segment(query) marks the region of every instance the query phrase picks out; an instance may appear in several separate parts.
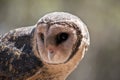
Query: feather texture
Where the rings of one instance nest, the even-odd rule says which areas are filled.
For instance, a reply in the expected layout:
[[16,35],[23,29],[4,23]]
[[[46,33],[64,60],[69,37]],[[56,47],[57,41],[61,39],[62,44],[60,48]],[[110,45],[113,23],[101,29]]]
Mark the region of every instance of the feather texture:
[[[24,27],[13,30],[3,35],[0,35],[0,80],[65,80],[70,73],[75,69],[83,57],[86,50],[90,42],[89,35],[89,33],[85,24],[77,17],[71,14],[62,12],[53,12],[55,13],[50,13],[44,16],[38,21],[36,25],[28,27]],[[62,40],[59,45],[57,44],[56,46],[56,39],[60,39],[63,38],[66,40]],[[61,37],[58,36],[62,33]],[[65,37],[63,33],[63,31],[65,33]]]

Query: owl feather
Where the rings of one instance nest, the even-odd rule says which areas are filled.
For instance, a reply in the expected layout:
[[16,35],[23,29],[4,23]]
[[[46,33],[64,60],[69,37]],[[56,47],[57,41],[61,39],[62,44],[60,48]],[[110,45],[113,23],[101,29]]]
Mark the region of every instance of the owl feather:
[[[86,50],[89,44],[89,34],[85,24],[77,17],[71,14],[62,12],[52,12],[54,13],[50,13],[44,16],[38,21],[36,25],[28,27],[24,27],[12,30],[9,32],[5,34],[0,36],[0,80],[65,80],[68,76],[77,66],[83,57]],[[48,53],[47,52],[47,46],[43,52],[41,52],[42,50],[40,49],[43,49],[47,43],[52,46],[56,46],[51,53],[49,50]],[[67,41],[71,43],[69,49],[68,49],[64,46],[59,49],[61,47],[57,47],[59,46],[66,45],[65,42],[67,42]],[[56,54],[54,54],[54,57],[51,57],[51,60],[47,58],[50,55],[46,56],[45,54],[52,54],[55,52],[56,49]],[[43,33],[42,37],[40,34],[43,27],[45,29],[44,33],[47,34],[45,37]],[[70,38],[70,40],[66,40],[69,39],[69,35],[71,35],[73,38],[74,39]],[[52,32],[50,33],[50,31],[55,30],[56,28],[57,30],[56,32]],[[64,51],[61,49],[65,48],[64,50],[71,50],[69,51]],[[62,41],[64,40],[64,42],[62,42],[58,40],[64,39]],[[65,33],[65,32],[65,31],[70,33],[71,34]],[[61,53],[60,55],[59,53],[60,51],[57,50],[61,50]],[[42,26],[46,26],[45,28]],[[56,27],[57,25],[58,27],[57,29]],[[63,35],[63,31],[64,29],[64,33]],[[60,42],[60,43],[58,46],[59,41]],[[63,61],[59,61],[62,60],[63,57]],[[49,34],[53,33],[52,35]],[[59,39],[56,41],[54,40]],[[53,30],[52,28],[53,25]],[[66,27],[61,27],[64,26]]]

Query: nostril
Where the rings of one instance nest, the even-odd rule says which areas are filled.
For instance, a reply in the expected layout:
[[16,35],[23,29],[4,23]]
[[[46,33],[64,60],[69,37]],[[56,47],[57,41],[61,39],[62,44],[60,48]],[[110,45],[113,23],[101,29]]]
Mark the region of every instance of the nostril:
[[50,53],[54,53],[55,49],[55,47],[51,45],[47,45],[46,48],[46,50],[50,52]]
[[55,52],[51,49],[49,49],[50,54],[51,53],[53,53]]

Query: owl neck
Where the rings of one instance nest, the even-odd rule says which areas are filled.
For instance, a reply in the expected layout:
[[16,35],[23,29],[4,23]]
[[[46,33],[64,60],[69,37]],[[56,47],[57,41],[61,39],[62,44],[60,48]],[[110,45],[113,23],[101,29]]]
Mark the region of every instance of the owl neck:
[[64,64],[54,65],[47,65],[50,73],[53,73],[54,70],[54,74],[57,74],[55,75],[59,77],[59,79],[54,79],[57,80],[65,80],[72,71],[75,70],[75,69],[83,57],[85,50],[85,48],[86,44],[82,43],[81,44],[81,45],[79,49],[76,53],[69,61]]
[[83,43],[81,43],[81,46],[75,55],[67,62],[63,64],[56,65],[52,65],[50,64],[44,63],[44,67],[38,71],[38,73],[30,79],[28,80],[34,80],[38,79],[43,80],[65,80],[68,76],[77,66],[79,62],[80,62],[85,51],[85,44]]

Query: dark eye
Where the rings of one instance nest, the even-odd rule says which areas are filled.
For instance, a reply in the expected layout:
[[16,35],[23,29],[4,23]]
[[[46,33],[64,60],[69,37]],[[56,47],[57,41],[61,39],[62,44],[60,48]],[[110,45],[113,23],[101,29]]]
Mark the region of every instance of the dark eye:
[[59,44],[67,40],[69,36],[68,33],[61,33],[57,35],[56,39],[56,43]]
[[40,33],[40,37],[43,42],[44,42],[44,34],[42,33]]

